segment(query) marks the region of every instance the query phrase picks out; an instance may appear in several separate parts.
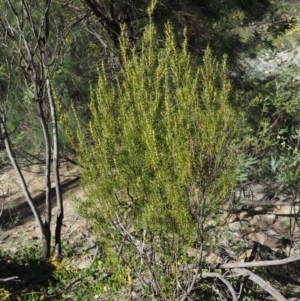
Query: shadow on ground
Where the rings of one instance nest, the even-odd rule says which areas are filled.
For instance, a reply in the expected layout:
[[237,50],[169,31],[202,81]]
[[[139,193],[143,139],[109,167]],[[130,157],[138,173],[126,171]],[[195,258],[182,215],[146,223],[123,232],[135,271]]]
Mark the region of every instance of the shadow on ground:
[[265,280],[270,279],[276,288],[278,285],[278,288],[286,298],[296,298],[300,300],[300,262],[296,261],[285,265],[277,266],[271,266],[265,268],[266,275]]
[[[39,250],[34,248],[28,248],[22,252],[10,253],[0,252],[0,300],[24,300],[24,298],[29,297],[32,292],[42,296],[46,294],[45,289],[51,283],[55,282],[53,275],[54,268],[51,263],[43,259],[39,254]],[[32,300],[27,298],[26,300]]]
[[[0,223],[2,223],[2,229],[8,228],[12,227],[14,222],[21,224],[25,224],[29,220],[33,218],[33,214],[29,205],[26,200],[24,196],[14,200],[15,206],[5,208],[2,213],[0,217]],[[45,209],[45,192],[42,192],[33,198],[33,201],[41,215]],[[64,194],[70,190],[79,186],[79,177],[74,178],[74,179],[66,181],[61,184],[62,193]],[[56,199],[55,188],[52,188],[50,192],[51,200],[53,208],[56,206]]]

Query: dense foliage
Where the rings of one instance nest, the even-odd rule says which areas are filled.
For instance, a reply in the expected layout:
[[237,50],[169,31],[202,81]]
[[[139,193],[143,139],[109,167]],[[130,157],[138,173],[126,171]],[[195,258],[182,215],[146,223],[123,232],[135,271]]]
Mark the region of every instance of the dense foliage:
[[[165,300],[185,298],[183,291],[193,294],[195,299],[204,297],[192,286],[194,274],[187,267],[190,263],[201,275],[205,251],[218,248],[220,224],[219,214],[234,188],[252,183],[264,184],[270,195],[283,194],[295,201],[299,194],[300,139],[299,124],[298,67],[282,65],[272,74],[256,74],[246,63],[269,52],[276,58],[276,50],[283,51],[289,47],[297,47],[299,28],[296,24],[298,4],[291,1],[263,0],[209,0],[165,1],[135,0],[16,1],[2,0],[0,22],[0,123],[6,126],[7,134],[2,133],[1,142],[8,136],[15,156],[21,164],[40,164],[53,157],[53,147],[45,143],[45,129],[50,129],[53,124],[48,100],[54,98],[59,119],[58,134],[61,157],[76,153],[75,161],[80,165],[81,183],[87,198],[78,200],[80,213],[93,225],[101,251],[101,270],[109,275],[99,289],[103,293],[108,288],[120,291],[129,285],[141,285],[144,297],[152,295]],[[41,127],[38,103],[44,111],[45,127]],[[1,163],[9,164],[1,143]],[[197,249],[197,257],[186,256],[192,248]],[[36,68],[36,77],[32,76],[32,67]],[[46,41],[46,52],[40,51]],[[48,155],[43,151],[48,148]]]
[[[140,49],[129,50],[129,42],[125,35],[121,37],[120,44],[123,67],[114,81],[109,80],[104,68],[101,69],[97,86],[92,92],[90,107],[92,118],[87,126],[79,122],[77,133],[71,136],[81,168],[82,182],[87,198],[79,207],[80,213],[95,225],[100,245],[104,247],[106,264],[116,277],[124,277],[127,273],[133,280],[138,273],[150,273],[151,293],[164,298],[179,298],[180,292],[176,290],[175,280],[179,277],[180,269],[188,263],[187,249],[195,244],[209,242],[215,246],[218,240],[208,239],[206,219],[213,217],[230,193],[235,183],[238,163],[234,140],[236,136],[236,115],[230,106],[231,86],[227,77],[226,60],[219,65],[207,49],[201,66],[197,69],[192,66],[186,40],[179,48],[176,43],[171,24],[166,25],[163,47],[158,43],[157,32],[151,21],[143,35]],[[188,286],[183,280],[182,286]],[[201,260],[201,256],[194,261]]]

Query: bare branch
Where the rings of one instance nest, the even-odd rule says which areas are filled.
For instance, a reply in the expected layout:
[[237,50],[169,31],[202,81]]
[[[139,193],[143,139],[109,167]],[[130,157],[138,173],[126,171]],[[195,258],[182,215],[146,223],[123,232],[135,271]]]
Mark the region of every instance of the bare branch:
[[225,277],[218,273],[214,272],[206,272],[208,273],[203,273],[202,276],[204,278],[217,278],[223,282],[227,287],[231,293],[233,301],[237,301],[238,299],[235,291],[230,283]]
[[[245,267],[251,267],[266,266],[284,264],[295,261],[300,259],[300,256],[295,256],[286,259],[280,260],[265,261],[257,262],[249,262],[243,263],[235,262],[231,259],[228,263],[224,264],[226,263],[220,265],[219,268],[232,268],[231,271],[238,275],[243,275],[241,276],[247,277],[254,282],[259,285],[262,289],[266,291],[276,299],[276,300],[281,301],[287,301],[287,299],[278,291],[275,288],[260,277],[252,272],[244,268]],[[223,252],[222,257],[228,256],[227,251]]]
[[242,268],[235,268],[231,270],[235,273],[235,274],[245,276],[243,277],[247,277],[258,285],[264,290],[266,291],[271,295],[278,301],[287,301],[287,299],[279,292],[272,286],[269,284],[264,280],[263,279],[252,272],[246,269]]
[[236,268],[251,268],[255,267],[274,266],[281,265],[293,262],[298,261],[300,260],[300,255],[297,255],[295,256],[283,259],[277,260],[257,261],[255,262],[231,262],[222,264],[218,267],[221,268],[229,269]]
[[269,207],[278,206],[290,206],[299,205],[300,203],[300,202],[293,202],[275,201],[276,202],[268,201],[248,201],[248,200],[244,202],[243,201],[242,205],[253,206],[271,206]]
[[18,276],[14,276],[12,277],[4,278],[0,278],[0,282],[17,281],[22,281],[18,279]]

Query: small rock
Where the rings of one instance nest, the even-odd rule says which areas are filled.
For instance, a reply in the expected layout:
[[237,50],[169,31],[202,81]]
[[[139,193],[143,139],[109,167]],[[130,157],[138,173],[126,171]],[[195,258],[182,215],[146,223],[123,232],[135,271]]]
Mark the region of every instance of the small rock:
[[229,223],[231,223],[235,222],[239,220],[238,216],[235,214],[231,214],[229,219]]
[[26,232],[30,232],[35,230],[36,228],[37,227],[33,225],[33,226],[27,228],[26,231]]
[[205,258],[206,262],[212,264],[222,263],[223,262],[222,258],[217,255],[213,253],[212,253],[207,257]]
[[241,212],[238,217],[239,221],[240,220],[250,219],[252,217],[251,214],[250,214],[247,212]]
[[249,228],[249,222],[247,221],[237,221],[233,223],[228,225],[229,230],[233,232],[237,232],[244,231],[248,228]]
[[262,245],[264,245],[272,249],[276,249],[284,247],[283,246],[281,240],[281,239],[274,238],[270,237],[265,234],[260,232],[255,232],[257,233],[250,233],[247,237],[248,239],[258,243]]
[[91,267],[91,263],[93,263],[89,260],[85,260],[87,261],[84,261],[79,264],[78,265],[78,269],[82,269],[81,270],[90,268]]

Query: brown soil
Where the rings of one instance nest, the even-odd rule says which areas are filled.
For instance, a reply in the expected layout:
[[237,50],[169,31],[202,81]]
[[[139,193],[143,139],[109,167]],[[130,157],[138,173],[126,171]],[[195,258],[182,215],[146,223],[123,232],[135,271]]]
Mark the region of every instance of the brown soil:
[[[234,245],[238,241],[245,245],[245,254],[250,251],[245,242],[245,237],[251,242],[256,242],[271,249],[283,251],[287,255],[300,255],[300,231],[298,221],[293,228],[293,236],[291,234],[290,218],[283,215],[292,212],[289,206],[270,206],[266,212],[264,205],[259,212],[260,207],[256,206],[253,210],[243,210],[230,216],[228,228],[233,235]],[[24,197],[13,169],[7,169],[0,174],[0,250],[20,251],[25,247],[41,246],[40,234],[31,210]],[[92,260],[95,253],[95,238],[87,223],[77,212],[75,198],[84,200],[84,195],[79,183],[79,173],[76,166],[67,162],[63,162],[60,167],[60,171],[64,203],[64,213],[65,217],[63,222],[62,237],[64,243],[69,245],[80,253],[85,253],[77,261],[78,266]],[[300,261],[288,265],[275,267],[267,272],[271,280],[276,281],[278,289],[286,296],[300,298]],[[43,212],[45,207],[44,203],[45,187],[43,166],[35,165],[23,173],[35,203],[41,213]],[[54,233],[56,208],[55,190],[51,192],[53,208],[52,223],[52,233]],[[293,248],[289,244],[283,245],[283,239],[293,239]],[[234,254],[237,260],[242,261],[243,254]],[[265,233],[269,234],[276,233],[276,240],[274,235],[267,237]],[[260,257],[256,260],[264,260],[269,259]]]
[[[9,250],[13,252],[19,251],[26,247],[41,246],[40,233],[30,208],[24,197],[14,170],[10,169],[2,172],[0,176],[0,248],[3,250]],[[79,185],[79,173],[76,167],[70,163],[66,162],[60,164],[60,171],[64,204],[64,217],[62,233],[63,241],[73,245],[78,244],[82,248],[91,249],[94,245],[94,238],[85,220],[79,216],[76,210],[75,198],[83,198],[83,193]],[[34,165],[28,170],[24,170],[24,176],[30,192],[39,211],[42,215],[45,208],[44,200],[45,194],[45,184],[43,167],[39,165]],[[56,203],[55,191],[53,187],[51,193],[53,210],[51,228],[53,234],[55,227]]]

